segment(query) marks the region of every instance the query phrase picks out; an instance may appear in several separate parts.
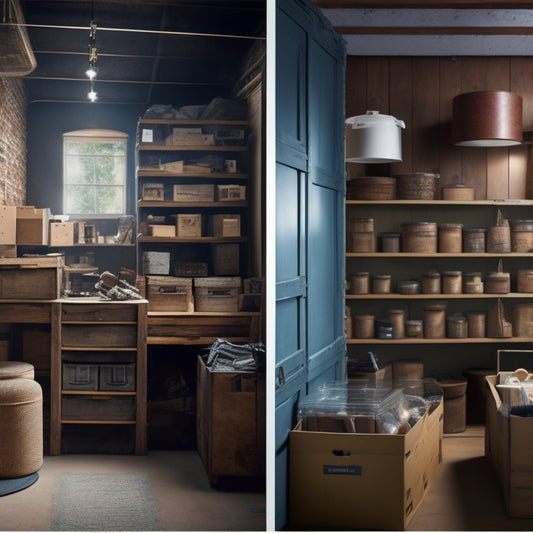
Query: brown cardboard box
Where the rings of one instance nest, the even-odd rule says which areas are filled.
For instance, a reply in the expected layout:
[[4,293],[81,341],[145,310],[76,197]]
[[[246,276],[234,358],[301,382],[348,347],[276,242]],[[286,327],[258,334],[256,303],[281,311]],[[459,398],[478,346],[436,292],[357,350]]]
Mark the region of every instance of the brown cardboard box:
[[176,230],[177,236],[182,237],[202,237],[202,214],[178,214],[176,218]]
[[149,225],[148,227],[151,236],[158,237],[176,237],[176,230],[175,226],[171,225]]
[[239,256],[240,249],[238,243],[226,243],[222,244],[213,244],[211,247],[212,273],[217,276],[232,275],[238,275],[240,271],[240,254]]
[[0,244],[16,244],[16,216],[17,210],[16,206],[0,206]]
[[173,187],[173,201],[180,202],[214,202],[214,184],[175,184]]
[[399,530],[406,528],[438,474],[442,461],[443,405],[442,401],[431,413],[427,412],[406,434],[374,434],[301,431],[301,422],[290,433],[289,486],[289,521],[292,526],[331,529],[370,529]]
[[485,443],[485,456],[493,466],[500,484],[508,516],[515,518],[533,518],[533,455],[531,451],[531,444],[533,440],[533,418],[506,414],[506,409],[501,409],[502,403],[496,386],[499,380],[498,374],[485,377],[488,386],[487,397]]
[[211,216],[211,223],[212,235],[216,237],[239,237],[241,234],[241,218],[239,214],[217,214]]
[[74,244],[74,222],[50,222],[50,246],[68,246]]
[[241,201],[245,200],[246,194],[246,185],[229,184],[227,185],[217,185],[216,187],[217,201],[230,202],[237,201]]
[[17,244],[22,245],[48,245],[48,235],[50,212],[49,208],[43,209],[36,209],[32,206],[17,206],[16,235]]

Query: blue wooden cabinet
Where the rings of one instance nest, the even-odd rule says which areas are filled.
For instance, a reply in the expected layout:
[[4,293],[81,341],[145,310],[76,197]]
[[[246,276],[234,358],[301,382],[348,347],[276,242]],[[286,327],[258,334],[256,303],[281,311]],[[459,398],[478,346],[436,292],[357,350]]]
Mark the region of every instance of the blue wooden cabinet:
[[344,294],[345,190],[344,139],[344,87],[345,51],[343,42],[316,8],[305,0],[277,0],[276,19],[276,294],[275,438],[276,458],[275,516],[276,529],[282,528],[288,521],[288,492],[287,487],[289,434],[296,421],[296,410],[299,399],[323,382],[344,377],[345,343],[343,327]]

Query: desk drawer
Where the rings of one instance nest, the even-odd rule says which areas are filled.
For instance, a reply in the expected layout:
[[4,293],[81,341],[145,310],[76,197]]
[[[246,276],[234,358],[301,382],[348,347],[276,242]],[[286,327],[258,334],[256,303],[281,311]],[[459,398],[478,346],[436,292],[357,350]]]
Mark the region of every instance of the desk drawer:
[[135,348],[137,345],[137,329],[135,324],[63,324],[62,329],[62,340],[61,342],[63,347],[88,347],[113,348]]
[[134,421],[136,412],[135,407],[135,396],[89,395],[63,395],[62,402],[62,420],[67,421],[80,420],[85,421],[89,420],[94,421]]
[[46,268],[0,268],[0,298],[5,299],[38,299],[51,300],[59,298],[61,288],[58,282],[58,270]]
[[99,304],[62,304],[61,313],[62,321],[87,321],[110,322],[137,322],[137,312],[138,306],[119,303],[106,302]]

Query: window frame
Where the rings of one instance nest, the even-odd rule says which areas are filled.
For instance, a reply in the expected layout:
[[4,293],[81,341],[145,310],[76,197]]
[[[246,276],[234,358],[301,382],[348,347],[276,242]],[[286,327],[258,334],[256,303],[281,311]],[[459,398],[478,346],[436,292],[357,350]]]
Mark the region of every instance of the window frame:
[[[62,176],[62,197],[61,201],[63,214],[68,215],[72,219],[113,219],[118,217],[127,215],[127,191],[128,159],[128,141],[129,135],[124,132],[116,130],[96,128],[97,129],[85,129],[72,131],[63,133]],[[122,185],[116,185],[122,188],[122,212],[112,213],[69,213],[66,209],[66,199],[65,194],[67,182],[66,181],[66,146],[69,141],[93,143],[119,142],[124,144],[124,152],[123,156],[124,166],[123,180]]]

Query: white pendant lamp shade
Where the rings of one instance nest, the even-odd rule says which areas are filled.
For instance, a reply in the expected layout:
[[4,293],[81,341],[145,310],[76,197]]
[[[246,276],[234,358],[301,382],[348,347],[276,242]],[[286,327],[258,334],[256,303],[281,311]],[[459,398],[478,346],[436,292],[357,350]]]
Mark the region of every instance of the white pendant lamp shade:
[[346,162],[361,163],[385,163],[402,161],[401,140],[401,130],[405,128],[405,122],[389,115],[383,115],[376,111],[369,111],[364,115],[349,117],[345,122],[346,152]]

